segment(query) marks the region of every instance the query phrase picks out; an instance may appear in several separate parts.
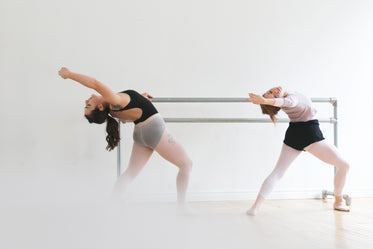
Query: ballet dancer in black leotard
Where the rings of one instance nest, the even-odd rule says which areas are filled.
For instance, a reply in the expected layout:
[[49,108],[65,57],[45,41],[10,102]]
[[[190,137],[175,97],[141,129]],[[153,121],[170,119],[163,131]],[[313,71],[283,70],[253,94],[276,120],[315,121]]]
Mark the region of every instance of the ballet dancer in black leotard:
[[121,197],[127,186],[139,173],[146,163],[154,151],[158,152],[161,156],[175,165],[179,168],[177,179],[177,193],[178,203],[183,207],[186,202],[186,192],[189,180],[189,177],[192,166],[192,162],[181,145],[170,133],[167,129],[163,119],[149,99],[153,97],[146,93],[141,95],[137,92],[133,90],[129,90],[118,93],[116,93],[107,86],[95,79],[85,75],[74,73],[64,67],[59,71],[59,75],[64,79],[71,79],[97,92],[101,95],[93,95],[85,101],[84,113],[89,122],[101,124],[107,122],[106,130],[108,133],[106,139],[108,143],[107,148],[109,151],[115,148],[119,141],[118,122],[113,118],[117,118],[123,121],[130,120],[134,122],[135,126],[133,136],[134,142],[131,156],[128,167],[125,171],[118,179],[114,186],[113,193],[115,197]]

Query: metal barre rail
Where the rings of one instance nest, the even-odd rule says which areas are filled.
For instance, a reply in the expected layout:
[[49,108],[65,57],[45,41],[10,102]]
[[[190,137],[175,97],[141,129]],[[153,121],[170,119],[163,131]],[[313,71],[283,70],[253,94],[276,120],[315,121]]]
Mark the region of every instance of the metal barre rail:
[[[205,102],[216,103],[222,102],[220,103],[233,102],[249,102],[246,100],[250,98],[152,98],[152,102],[158,102],[158,103],[162,102],[175,103],[201,103]],[[338,100],[335,98],[311,98],[312,102],[323,102],[334,103]]]
[[[261,118],[164,118],[165,122],[174,123],[271,123],[273,122],[269,119]],[[337,120],[333,118],[326,118],[322,119],[318,119],[320,123],[333,123],[331,124],[337,123]],[[291,120],[285,118],[281,118],[276,121],[276,122],[281,123],[287,123]]]
[[[273,122],[269,119],[261,118],[164,118],[165,122],[176,123],[269,123]],[[237,103],[246,102],[247,104],[249,98],[152,98],[152,102],[157,103]],[[337,102],[336,98],[311,98],[312,102],[331,103],[333,104]],[[330,118],[328,119],[319,119],[320,122],[327,123],[335,123],[338,121],[334,118]],[[289,122],[289,119],[278,119],[277,122],[282,123]]]
[[[259,118],[164,118],[165,122],[176,123],[269,123],[273,122],[269,119]],[[152,98],[152,102],[157,103],[226,103],[249,102],[246,100],[250,98]],[[337,98],[311,98],[311,102],[326,103],[331,103],[333,107],[333,117],[327,118],[319,119],[319,122],[324,123],[329,123],[333,124],[334,136],[334,144],[337,148],[338,144],[338,128],[337,105]],[[117,149],[117,176],[119,177],[121,173],[121,141],[120,139]],[[332,196],[332,192],[323,190],[322,195],[323,200],[328,194]],[[281,123],[285,123],[289,122],[289,119],[278,119],[277,122]],[[119,133],[121,136],[121,121],[119,121]],[[349,199],[350,204],[351,203],[351,199],[346,195]],[[334,168],[334,172],[336,172],[336,168]]]

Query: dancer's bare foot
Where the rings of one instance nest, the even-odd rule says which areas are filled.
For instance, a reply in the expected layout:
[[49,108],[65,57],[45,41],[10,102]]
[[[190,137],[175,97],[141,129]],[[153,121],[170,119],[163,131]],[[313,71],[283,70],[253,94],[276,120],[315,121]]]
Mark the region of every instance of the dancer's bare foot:
[[350,208],[342,201],[336,201],[334,204],[334,210],[338,211],[349,212],[350,210]]
[[257,209],[252,207],[253,208],[251,208],[248,210],[247,210],[246,214],[251,216],[255,216],[257,214],[258,210]]

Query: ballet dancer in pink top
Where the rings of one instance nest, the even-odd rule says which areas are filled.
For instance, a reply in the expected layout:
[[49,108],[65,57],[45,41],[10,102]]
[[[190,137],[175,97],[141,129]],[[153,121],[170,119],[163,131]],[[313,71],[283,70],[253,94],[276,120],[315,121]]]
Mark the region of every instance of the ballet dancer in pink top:
[[271,192],[276,184],[285,173],[288,168],[295,159],[302,151],[306,151],[323,161],[336,167],[337,171],[334,178],[334,197],[335,195],[334,209],[340,211],[350,211],[349,207],[345,204],[342,197],[342,193],[346,178],[349,169],[349,165],[341,156],[335,146],[326,142],[320,129],[318,120],[313,118],[316,113],[316,109],[312,105],[311,99],[299,93],[286,91],[281,87],[274,87],[261,96],[253,93],[249,93],[250,99],[246,99],[250,102],[260,105],[263,114],[268,114],[274,124],[275,123],[277,114],[281,109],[287,114],[290,120],[289,126],[286,132],[285,137],[280,156],[275,167],[271,173],[265,180],[262,185],[260,191],[254,204],[247,212],[248,215],[255,215],[264,201]]

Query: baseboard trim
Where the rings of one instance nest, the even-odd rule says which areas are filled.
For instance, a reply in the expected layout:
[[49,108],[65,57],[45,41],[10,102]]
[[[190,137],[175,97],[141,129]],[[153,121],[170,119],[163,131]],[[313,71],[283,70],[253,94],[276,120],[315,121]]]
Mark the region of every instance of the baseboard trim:
[[[238,190],[234,191],[227,191],[193,192],[188,192],[188,201],[192,202],[209,201],[228,201],[251,200],[255,200],[257,195],[257,191]],[[298,191],[290,190],[276,191],[272,192],[268,199],[320,199],[322,196],[322,189],[309,189]],[[176,201],[176,193],[150,193],[148,194],[141,194],[131,198],[137,201],[154,201],[161,202]],[[356,198],[373,197],[373,189],[353,189],[349,190],[346,190],[345,194],[349,195],[352,198]]]

